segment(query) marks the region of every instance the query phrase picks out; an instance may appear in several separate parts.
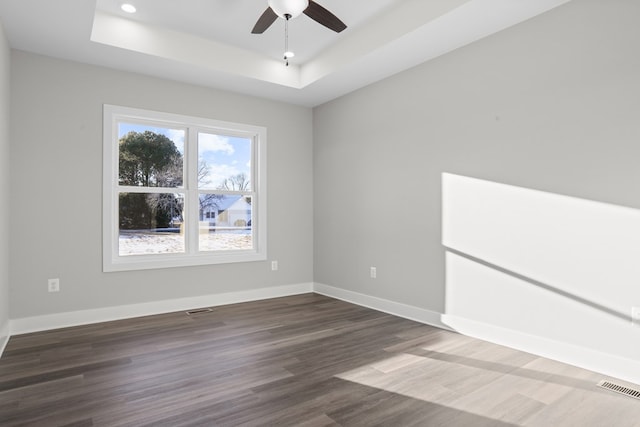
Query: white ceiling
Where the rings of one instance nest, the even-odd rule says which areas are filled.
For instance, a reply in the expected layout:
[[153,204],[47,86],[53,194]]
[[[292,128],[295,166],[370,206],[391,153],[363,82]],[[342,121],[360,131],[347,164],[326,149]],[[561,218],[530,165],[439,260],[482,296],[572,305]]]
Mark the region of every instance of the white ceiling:
[[284,48],[284,20],[279,19],[262,35],[251,34],[251,29],[268,5],[266,0],[128,0],[139,9],[133,16],[120,11],[121,0],[1,0],[0,19],[13,48],[61,58],[264,97],[307,106],[315,106],[533,17],[570,0],[316,0],[346,23],[348,28],[339,34],[327,29],[304,15],[291,20],[289,28],[289,46],[297,55],[286,68],[281,58]]

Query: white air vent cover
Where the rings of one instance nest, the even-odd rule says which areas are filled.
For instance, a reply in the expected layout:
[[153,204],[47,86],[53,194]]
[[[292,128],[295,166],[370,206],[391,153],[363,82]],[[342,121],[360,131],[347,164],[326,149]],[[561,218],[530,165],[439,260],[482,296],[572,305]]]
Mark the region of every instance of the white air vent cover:
[[640,390],[638,390],[619,385],[605,380],[603,380],[598,383],[598,386],[615,392],[621,394],[640,400]]

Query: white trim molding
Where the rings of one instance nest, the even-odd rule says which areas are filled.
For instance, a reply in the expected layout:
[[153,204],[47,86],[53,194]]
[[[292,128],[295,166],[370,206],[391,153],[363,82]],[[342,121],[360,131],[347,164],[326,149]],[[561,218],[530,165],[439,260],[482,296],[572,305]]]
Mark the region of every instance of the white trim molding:
[[508,347],[589,370],[637,384],[640,384],[640,361],[629,359],[583,347],[509,329],[452,315],[443,314],[440,319],[451,329],[461,334]]
[[2,357],[2,355],[6,347],[11,336],[11,320],[7,320],[0,330],[0,357]]
[[453,330],[448,326],[440,321],[441,314],[438,312],[388,300],[359,293],[315,282],[313,288],[315,293],[327,296],[397,316],[444,329]]
[[313,292],[313,283],[308,283],[296,284],[234,292],[166,300],[144,303],[52,314],[46,315],[12,319],[11,324],[11,334],[15,335],[61,328],[153,315],[206,307],[211,307],[288,296]]

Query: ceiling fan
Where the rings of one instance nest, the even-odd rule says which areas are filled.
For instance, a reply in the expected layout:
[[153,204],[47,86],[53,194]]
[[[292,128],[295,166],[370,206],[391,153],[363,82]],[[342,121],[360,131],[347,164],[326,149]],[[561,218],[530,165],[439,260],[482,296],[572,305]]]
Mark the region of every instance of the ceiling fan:
[[345,24],[331,12],[312,0],[268,0],[269,6],[257,21],[252,31],[253,34],[261,34],[271,26],[278,17],[288,20],[296,17],[303,13],[320,24],[338,33],[347,28]]

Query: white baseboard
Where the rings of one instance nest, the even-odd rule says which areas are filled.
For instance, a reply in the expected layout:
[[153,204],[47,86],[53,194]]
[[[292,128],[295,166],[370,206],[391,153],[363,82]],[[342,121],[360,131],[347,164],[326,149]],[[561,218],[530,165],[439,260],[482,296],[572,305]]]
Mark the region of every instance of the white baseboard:
[[436,312],[354,292],[322,284],[314,283],[314,292],[394,315],[441,328],[454,331],[465,335],[530,353],[589,370],[636,384],[640,384],[640,361],[623,358],[612,354],[602,352],[512,330],[468,319]]
[[615,378],[621,379],[636,384],[640,384],[640,361],[625,358],[591,349],[549,339],[460,317],[443,314],[440,319],[451,329],[462,334],[519,350],[596,372]]
[[0,357],[1,357],[7,345],[11,335],[10,333],[11,331],[11,321],[7,320],[4,325],[0,328]]
[[315,293],[324,295],[390,314],[411,320],[445,329],[452,329],[441,321],[441,313],[429,310],[359,293],[331,286],[318,283],[314,283],[313,289]]
[[84,310],[21,318],[11,319],[11,334],[15,335],[81,325],[166,313],[204,307],[210,307],[294,295],[313,292],[313,283],[304,283],[302,284],[288,285],[235,292],[191,297],[112,307]]

